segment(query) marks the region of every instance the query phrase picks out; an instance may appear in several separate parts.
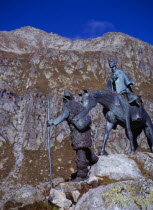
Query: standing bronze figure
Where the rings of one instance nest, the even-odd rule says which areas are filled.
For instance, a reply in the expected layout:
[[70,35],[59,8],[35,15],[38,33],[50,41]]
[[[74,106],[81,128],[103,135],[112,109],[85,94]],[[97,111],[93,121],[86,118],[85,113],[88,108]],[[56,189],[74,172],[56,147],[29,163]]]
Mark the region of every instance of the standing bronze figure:
[[64,93],[63,102],[63,107],[62,112],[56,119],[48,121],[48,126],[53,125],[57,125],[65,120],[67,121],[69,126],[70,126],[71,136],[71,143],[72,147],[76,152],[76,163],[77,169],[76,173],[72,174],[71,177],[72,181],[82,181],[86,179],[87,179],[89,170],[88,167],[92,165],[98,161],[98,157],[90,150],[91,145],[92,147],[91,130],[90,128],[91,120],[88,114],[84,115],[84,117],[81,117],[76,121],[74,123],[73,118],[85,109],[82,105],[75,101],[74,97],[71,93],[71,92],[68,91]]

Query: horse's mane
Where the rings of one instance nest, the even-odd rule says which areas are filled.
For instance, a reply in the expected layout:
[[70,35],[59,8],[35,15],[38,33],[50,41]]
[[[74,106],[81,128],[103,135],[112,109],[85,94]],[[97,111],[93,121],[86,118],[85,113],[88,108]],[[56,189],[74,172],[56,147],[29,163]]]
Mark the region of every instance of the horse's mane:
[[85,90],[88,92],[92,95],[93,93],[97,92],[101,93],[100,92],[106,93],[104,94],[109,94],[115,96],[119,96],[120,94],[110,90],[104,89],[106,90]]
[[105,89],[107,90],[103,90],[103,92],[107,93],[105,94],[110,94],[116,96],[120,95],[120,94],[110,90]]
[[103,93],[107,95],[117,96],[121,95],[120,94],[110,90],[98,90],[94,91],[89,91],[89,92],[91,95],[97,92],[97,93],[101,94],[99,93]]

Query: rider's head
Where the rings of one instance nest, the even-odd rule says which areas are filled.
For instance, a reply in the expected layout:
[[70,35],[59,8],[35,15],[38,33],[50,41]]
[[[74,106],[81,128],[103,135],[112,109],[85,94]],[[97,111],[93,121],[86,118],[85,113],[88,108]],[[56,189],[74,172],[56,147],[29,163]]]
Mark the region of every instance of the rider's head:
[[116,61],[115,59],[108,59],[109,67],[111,68],[116,67],[117,62]]

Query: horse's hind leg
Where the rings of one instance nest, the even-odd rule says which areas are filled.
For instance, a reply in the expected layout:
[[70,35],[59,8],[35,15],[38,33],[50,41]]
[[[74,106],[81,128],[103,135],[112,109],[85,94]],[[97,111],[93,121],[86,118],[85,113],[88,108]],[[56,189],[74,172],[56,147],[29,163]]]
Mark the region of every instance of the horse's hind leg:
[[153,130],[152,126],[150,127],[148,126],[144,128],[144,132],[147,138],[150,148],[151,148],[151,152],[153,153]]
[[104,141],[102,147],[102,148],[99,155],[104,155],[106,143],[109,137],[109,134],[112,129],[114,125],[114,124],[107,121],[106,123],[106,127],[104,137]]
[[141,134],[142,130],[142,128],[137,128],[139,129],[133,130],[133,139],[135,151],[138,147],[137,139],[140,134]]
[[[142,130],[142,128],[138,128],[140,129],[133,130],[132,129],[133,139],[134,150],[135,152],[138,147],[137,139],[140,134],[141,134]],[[129,139],[127,132],[127,129],[126,132],[125,132],[128,139]]]
[[145,124],[144,131],[148,141],[149,145],[151,149],[152,154],[153,152],[153,125],[151,119],[148,114],[149,113],[145,112],[145,118],[144,116],[145,120]]

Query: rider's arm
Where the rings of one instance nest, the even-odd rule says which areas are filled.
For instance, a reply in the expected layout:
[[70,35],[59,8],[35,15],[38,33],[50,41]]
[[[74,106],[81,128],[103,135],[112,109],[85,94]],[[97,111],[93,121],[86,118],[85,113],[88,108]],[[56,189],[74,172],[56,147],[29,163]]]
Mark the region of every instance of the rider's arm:
[[131,85],[135,85],[135,82],[124,72],[122,72],[123,76],[124,76],[124,80],[127,87]]
[[106,86],[106,90],[114,91],[113,90],[113,81],[111,77],[110,77],[108,81]]

